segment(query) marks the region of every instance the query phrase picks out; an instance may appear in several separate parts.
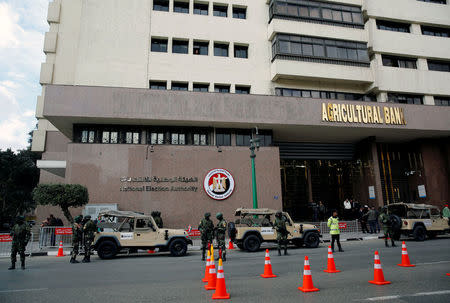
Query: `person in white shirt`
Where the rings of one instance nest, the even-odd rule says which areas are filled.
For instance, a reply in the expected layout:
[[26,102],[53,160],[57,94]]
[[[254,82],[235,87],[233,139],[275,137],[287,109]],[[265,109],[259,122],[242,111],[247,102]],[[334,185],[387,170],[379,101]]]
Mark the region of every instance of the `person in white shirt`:
[[350,199],[346,199],[343,204],[344,204],[344,213],[345,219],[350,219],[352,210],[352,205],[350,201],[348,200]]

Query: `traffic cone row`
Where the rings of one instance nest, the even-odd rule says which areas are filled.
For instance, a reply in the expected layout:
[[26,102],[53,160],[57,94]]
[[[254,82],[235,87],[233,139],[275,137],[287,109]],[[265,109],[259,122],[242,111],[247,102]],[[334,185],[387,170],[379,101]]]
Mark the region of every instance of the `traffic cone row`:
[[63,247],[63,243],[61,240],[60,242],[57,255],[55,256],[58,257],[64,257]]
[[207,285],[203,286],[207,290],[215,290],[214,294],[212,295],[212,299],[229,299],[231,295],[227,293],[225,280],[223,268],[223,263],[221,258],[219,258],[218,267],[218,272],[216,273],[215,265],[214,260],[214,251],[212,245],[211,246],[207,253],[207,258],[205,272],[205,276],[202,280],[202,282],[207,282]]

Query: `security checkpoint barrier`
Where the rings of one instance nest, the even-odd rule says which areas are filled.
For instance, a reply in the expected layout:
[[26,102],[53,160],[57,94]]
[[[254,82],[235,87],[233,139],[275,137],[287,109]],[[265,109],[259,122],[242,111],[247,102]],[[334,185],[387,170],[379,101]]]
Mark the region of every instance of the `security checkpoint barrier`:
[[[12,238],[8,233],[3,233],[1,234],[0,235],[0,257],[10,257],[11,250]],[[34,237],[33,233],[32,233],[29,241],[26,248],[25,253],[27,255],[31,255],[31,254],[35,248],[36,250],[37,243],[34,242]]]
[[62,242],[64,247],[72,247],[72,227],[63,227],[49,226],[47,227],[41,227],[39,235],[39,249],[54,248],[58,248],[60,242]]

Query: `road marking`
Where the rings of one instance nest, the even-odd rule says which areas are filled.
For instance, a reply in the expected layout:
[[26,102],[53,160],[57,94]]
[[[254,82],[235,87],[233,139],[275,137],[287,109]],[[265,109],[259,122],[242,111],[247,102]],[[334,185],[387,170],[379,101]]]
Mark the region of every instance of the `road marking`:
[[22,292],[35,291],[39,291],[48,290],[48,288],[38,288],[34,289],[27,289],[11,290],[6,290],[0,291],[0,293],[18,292]]
[[441,290],[443,291],[426,292],[418,293],[410,295],[402,295],[404,296],[397,295],[391,296],[375,297],[357,300],[354,301],[385,301],[403,298],[412,297],[430,296],[437,295],[443,295],[450,294],[450,290]]
[[420,263],[416,263],[416,265],[430,265],[437,264],[446,263],[450,263],[450,261],[436,261],[436,262]]

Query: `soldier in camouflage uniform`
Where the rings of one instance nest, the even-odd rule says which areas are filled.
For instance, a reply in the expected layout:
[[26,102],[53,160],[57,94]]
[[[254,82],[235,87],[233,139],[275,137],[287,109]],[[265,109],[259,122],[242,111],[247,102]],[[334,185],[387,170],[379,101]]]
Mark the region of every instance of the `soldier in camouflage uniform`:
[[16,258],[16,254],[19,253],[21,261],[21,268],[25,270],[25,251],[28,241],[30,240],[31,234],[30,228],[26,222],[23,216],[18,216],[16,222],[16,223],[11,230],[10,236],[12,236],[11,251],[11,267],[7,269],[11,270],[15,269]]
[[70,263],[78,263],[80,262],[76,261],[76,257],[79,253],[79,249],[80,243],[82,240],[83,232],[83,228],[81,224],[82,220],[82,216],[78,216],[74,218],[74,222],[72,225],[72,243],[73,249],[71,253],[71,256]]
[[201,233],[202,249],[202,261],[206,260],[205,259],[205,255],[207,247],[209,248],[209,244],[212,244],[213,237],[214,231],[214,225],[212,221],[210,219],[211,214],[208,212],[209,213],[205,213],[204,217],[200,222],[198,228]]
[[222,260],[226,262],[226,253],[225,236],[227,227],[227,223],[225,219],[223,218],[223,214],[219,212],[219,213],[216,214],[216,217],[219,221],[216,227],[216,238],[218,246],[219,252],[219,257],[221,251]]
[[157,211],[153,211],[155,212],[152,212],[152,217],[153,217],[155,222],[158,227],[159,228],[163,228],[163,221],[161,217],[161,212]]
[[283,245],[284,247],[284,255],[287,255],[287,237],[289,233],[286,227],[286,222],[284,218],[282,216],[282,212],[278,210],[275,216],[274,228],[276,229],[277,233],[278,255],[281,256],[281,249]]
[[97,228],[96,224],[91,220],[91,216],[87,215],[89,216],[85,216],[86,222],[83,227],[84,237],[84,249],[85,255],[82,261],[84,263],[86,263],[90,262],[90,258],[92,247],[92,243],[94,239]]
[[393,237],[392,228],[392,223],[389,217],[386,213],[386,208],[382,208],[381,210],[381,214],[379,215],[379,219],[381,222],[383,226],[384,237],[385,241],[385,246],[388,247],[389,247],[388,242],[388,238],[392,239],[391,240],[392,247],[396,247]]

